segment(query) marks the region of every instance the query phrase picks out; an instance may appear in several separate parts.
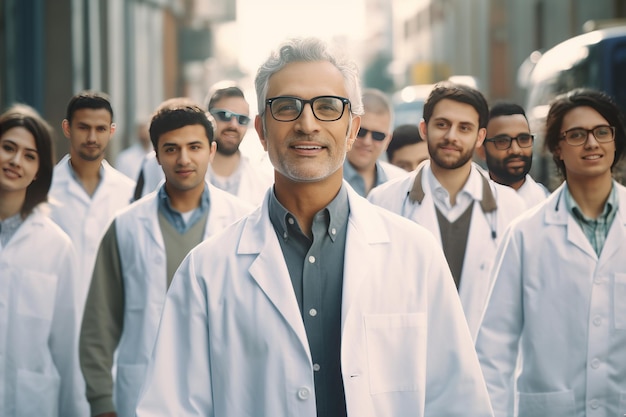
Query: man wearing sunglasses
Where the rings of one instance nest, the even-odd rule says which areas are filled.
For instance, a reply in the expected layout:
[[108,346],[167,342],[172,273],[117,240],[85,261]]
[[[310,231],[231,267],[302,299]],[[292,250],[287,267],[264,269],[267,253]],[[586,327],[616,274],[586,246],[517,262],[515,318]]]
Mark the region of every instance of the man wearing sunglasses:
[[267,189],[271,185],[273,180],[270,169],[264,169],[260,162],[255,163],[241,153],[239,147],[250,125],[249,106],[241,89],[234,85],[226,85],[219,83],[209,95],[207,106],[215,121],[216,133],[217,152],[207,172],[207,179],[215,186],[256,205],[261,202]]
[[530,133],[530,127],[523,108],[515,103],[501,102],[495,104],[490,110],[486,138],[483,143],[476,151],[477,155],[486,161],[491,179],[500,184],[512,187],[526,203],[529,208],[545,200],[549,192],[544,186],[533,180],[529,174],[532,162],[534,135]]
[[391,138],[392,120],[392,108],[388,99],[382,91],[375,89],[366,89],[363,93],[364,114],[362,117],[361,126],[357,134],[357,138],[352,148],[347,154],[344,166],[344,178],[360,195],[365,197],[371,189],[393,178],[406,175],[406,171],[387,162],[378,160],[380,156],[386,149]]

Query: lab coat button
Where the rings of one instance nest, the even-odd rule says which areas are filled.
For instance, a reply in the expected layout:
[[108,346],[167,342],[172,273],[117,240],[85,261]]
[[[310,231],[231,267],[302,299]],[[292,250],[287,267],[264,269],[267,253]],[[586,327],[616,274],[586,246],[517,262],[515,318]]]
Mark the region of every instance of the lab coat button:
[[310,391],[309,389],[305,387],[301,387],[298,391],[297,395],[300,400],[308,400],[310,396]]
[[600,326],[602,324],[602,320],[601,316],[596,316],[593,320],[593,324],[596,326]]
[[593,409],[597,409],[600,405],[598,400],[596,399],[594,399],[590,401],[590,407]]
[[591,367],[594,369],[598,369],[600,365],[600,360],[596,358],[594,358],[591,362]]

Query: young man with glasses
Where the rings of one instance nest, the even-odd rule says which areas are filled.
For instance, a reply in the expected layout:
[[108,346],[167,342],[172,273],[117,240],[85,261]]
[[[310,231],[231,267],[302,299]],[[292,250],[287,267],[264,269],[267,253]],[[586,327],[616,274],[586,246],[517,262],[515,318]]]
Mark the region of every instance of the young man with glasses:
[[501,102],[491,107],[486,132],[486,138],[481,146],[476,149],[477,155],[486,161],[490,178],[497,183],[508,186],[516,190],[518,195],[526,202],[527,207],[531,207],[545,200],[549,192],[543,185],[536,182],[529,174],[532,162],[534,135],[530,133],[530,127],[523,108],[515,103]]
[[362,98],[365,111],[361,119],[361,126],[357,134],[357,139],[348,153],[344,165],[344,178],[360,195],[365,197],[371,189],[393,178],[406,175],[406,171],[387,162],[379,160],[380,155],[386,150],[391,138],[393,111],[390,101],[382,91],[375,89],[364,89]]
[[488,299],[489,289],[488,273],[492,264],[497,245],[507,225],[526,208],[524,201],[510,188],[491,181],[479,166],[472,161],[475,149],[481,145],[485,137],[489,110],[484,96],[477,90],[465,85],[442,82],[434,87],[425,103],[420,129],[420,133],[427,143],[431,160],[422,163],[420,167],[405,177],[390,181],[372,190],[368,198],[372,202],[423,225],[435,235],[445,254],[458,290],[472,337],[476,336],[483,309]]
[[[546,123],[546,143],[565,182],[550,195],[544,203],[522,215],[507,231],[497,255],[492,277],[494,288],[479,331],[476,345],[496,416],[504,416],[517,405],[519,416],[583,417],[597,415],[622,417],[626,412],[626,259],[623,248],[626,241],[626,188],[612,178],[612,171],[624,153],[626,138],[623,116],[614,101],[604,93],[587,89],[578,89],[557,97],[551,104]],[[514,372],[518,358],[524,364],[519,375]],[[510,404],[511,398],[516,398],[519,404]]]
[[275,169],[275,182],[258,209],[213,238],[197,246],[181,264],[169,290],[137,416],[338,417],[438,416],[459,417],[492,416],[482,374],[445,259],[433,236],[422,227],[367,202],[344,182],[342,168],[346,153],[355,140],[363,111],[356,64],[334,55],[316,38],[288,40],[259,69],[255,80],[259,106],[255,127]]

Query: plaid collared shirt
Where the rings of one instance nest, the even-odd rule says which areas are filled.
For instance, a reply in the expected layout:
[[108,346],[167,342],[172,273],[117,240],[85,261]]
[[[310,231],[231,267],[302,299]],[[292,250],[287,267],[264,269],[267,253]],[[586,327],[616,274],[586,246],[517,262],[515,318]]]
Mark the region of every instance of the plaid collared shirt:
[[565,200],[567,208],[581,228],[597,254],[599,256],[605,243],[608,232],[617,212],[618,206],[618,200],[615,186],[613,186],[602,212],[596,219],[585,216],[572,196],[567,187],[565,187]]

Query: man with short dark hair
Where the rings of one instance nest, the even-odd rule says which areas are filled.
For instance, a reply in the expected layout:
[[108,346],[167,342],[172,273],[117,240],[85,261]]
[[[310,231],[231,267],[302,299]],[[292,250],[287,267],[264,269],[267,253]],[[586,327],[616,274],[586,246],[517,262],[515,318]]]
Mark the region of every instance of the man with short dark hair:
[[525,204],[512,189],[495,183],[487,178],[472,160],[475,149],[481,145],[485,137],[488,117],[488,105],[483,95],[477,90],[469,86],[446,82],[435,85],[425,103],[423,117],[419,126],[421,136],[427,141],[430,159],[406,177],[386,183],[373,190],[368,199],[372,202],[410,219],[428,228],[441,244],[457,287],[472,336],[476,336],[483,309],[488,299],[490,285],[488,275],[499,240],[509,222],[525,209]]
[[[116,216],[102,240],[96,261],[80,335],[80,360],[87,387],[87,395],[93,416],[112,417],[134,417],[136,405],[154,340],[167,289],[177,268],[190,249],[252,210],[253,206],[205,182],[205,174],[216,147],[213,138],[213,127],[202,108],[187,99],[169,99],[159,106],[150,124],[150,135],[157,159],[165,175],[165,182],[158,190],[141,199]],[[113,354],[117,354],[116,382],[112,379]]]
[[58,162],[53,171],[53,180],[49,194],[51,217],[70,237],[77,251],[79,262],[78,270],[77,305],[79,316],[81,316],[88,290],[99,242],[115,213],[130,203],[135,183],[113,167],[105,160],[105,151],[116,130],[116,126],[113,120],[113,112],[109,98],[106,94],[92,91],[84,91],[72,97],[67,106],[66,117],[62,123],[63,132],[69,143],[69,153]]
[[[217,145],[217,151],[207,171],[206,177],[209,182],[215,186],[255,205],[260,204],[267,189],[272,183],[272,171],[260,161],[255,161],[241,152],[240,146],[249,128],[250,119],[249,114],[249,105],[241,89],[229,81],[222,81],[213,86],[207,98],[207,107],[214,120],[215,128],[215,141]],[[153,154],[148,154],[144,160],[137,187],[134,197],[138,198],[156,188],[163,177]]]
[[545,139],[558,170],[566,179],[543,203],[524,213],[508,228],[498,251],[492,273],[492,295],[485,310],[476,345],[496,417],[512,416],[511,410],[517,409],[520,416],[581,417],[604,416],[623,416],[626,411],[626,261],[623,248],[626,241],[626,188],[613,179],[613,171],[626,151],[626,133],[623,114],[613,98],[602,92],[581,87],[558,96],[552,101],[546,120]]

